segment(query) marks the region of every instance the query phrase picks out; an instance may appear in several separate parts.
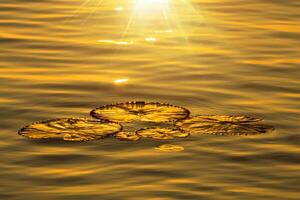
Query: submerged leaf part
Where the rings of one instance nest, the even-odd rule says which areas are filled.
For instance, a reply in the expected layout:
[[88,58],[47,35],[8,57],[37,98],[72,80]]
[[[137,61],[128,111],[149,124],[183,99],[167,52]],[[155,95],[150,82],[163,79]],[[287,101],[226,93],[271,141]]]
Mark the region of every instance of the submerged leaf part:
[[164,128],[158,127],[155,127],[151,128],[144,128],[137,131],[136,133],[141,136],[147,138],[157,139],[161,140],[179,138],[184,138],[189,136],[189,133],[187,133],[180,129]]
[[177,152],[185,150],[183,149],[185,148],[179,145],[165,144],[161,144],[163,145],[160,145],[154,148],[157,150],[167,152]]
[[81,118],[63,118],[59,119],[53,119],[45,121],[34,123],[23,128],[17,132],[21,135],[29,138],[38,139],[59,139],[67,141],[84,141],[95,140],[100,139],[118,132],[122,130],[122,126],[118,123],[112,122],[105,120],[87,119]]
[[181,129],[191,133],[192,134],[203,134],[226,135],[254,135],[261,134],[273,131],[274,127],[270,125],[256,123],[262,120],[261,119],[244,116],[233,116],[221,115],[211,116],[199,115],[178,122],[175,124],[181,128]]
[[142,101],[140,102],[132,102],[116,104],[103,106],[95,109],[91,111],[91,116],[98,119],[105,119],[117,122],[129,122],[136,121],[157,122],[165,122],[176,121],[182,119],[184,119],[188,117],[190,113],[187,109],[180,107],[168,104],[160,103],[146,103]]
[[142,137],[133,132],[125,132],[121,131],[123,132],[119,132],[115,135],[117,139],[125,141],[136,141],[140,139]]

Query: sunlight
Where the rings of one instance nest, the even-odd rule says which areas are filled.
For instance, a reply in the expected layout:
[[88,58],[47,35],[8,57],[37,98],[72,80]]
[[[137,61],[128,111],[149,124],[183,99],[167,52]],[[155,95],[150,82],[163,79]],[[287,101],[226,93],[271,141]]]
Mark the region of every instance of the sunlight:
[[121,12],[125,9],[122,7],[115,7],[114,10],[118,12]]
[[96,42],[101,43],[107,44],[122,45],[131,45],[135,43],[132,41],[122,41],[108,40],[99,40]]
[[98,26],[98,22],[102,20],[103,14],[100,13],[112,12],[111,11],[119,13],[117,17],[120,17],[120,21],[126,22],[125,23],[119,33],[119,37],[114,40],[110,38],[104,38],[101,40],[96,41],[101,44],[120,46],[118,48],[125,48],[134,44],[136,45],[145,43],[160,44],[167,39],[176,38],[180,41],[184,39],[183,43],[189,45],[189,38],[191,30],[190,27],[191,19],[197,19],[197,22],[204,20],[199,12],[198,8],[194,6],[191,0],[127,0],[120,2],[115,0],[111,1],[105,0],[82,0],[81,4],[70,17],[77,20],[79,14],[84,16],[81,20],[81,24],[88,24]]
[[136,0],[135,4],[136,14],[139,15],[155,15],[160,14],[166,10],[167,10],[169,4],[169,0]]
[[157,40],[157,39],[153,37],[151,37],[143,39],[148,42],[156,42]]
[[[139,31],[146,32],[150,30],[144,27],[149,27],[155,23],[154,20],[159,21],[166,24],[170,24],[169,23],[168,15],[170,14],[169,7],[169,1],[171,0],[135,0],[133,6],[133,10],[130,15],[127,25],[124,31],[123,36],[127,34],[127,33],[132,26],[132,25],[145,28],[144,30]],[[135,26],[135,31],[137,30]]]
[[116,84],[120,84],[128,82],[130,80],[127,78],[123,78],[125,79],[119,79],[112,81]]
[[[123,37],[128,34],[136,34],[137,32],[143,35],[156,34],[160,34],[158,35],[169,33],[167,34],[179,35],[188,41],[188,36],[186,28],[187,24],[182,24],[182,22],[188,20],[186,19],[191,19],[191,16],[195,17],[199,20],[201,20],[200,15],[196,9],[195,9],[190,0],[177,0],[179,1],[171,0],[134,0],[133,10],[132,10],[127,24],[123,33]],[[167,31],[158,31],[164,29]],[[144,40],[148,42],[150,40]],[[151,40],[152,42],[155,40]]]
[[[194,6],[191,0],[125,0],[124,2],[103,0],[82,0],[81,4],[71,17],[79,14],[86,13],[85,17],[81,20],[84,25],[87,21],[91,21],[103,17],[103,15],[96,15],[102,11],[107,9],[111,11],[118,12],[124,16],[127,21],[123,29],[120,33],[120,38],[116,41],[108,39],[106,40],[98,40],[99,43],[121,46],[126,46],[143,42],[154,43],[159,40],[161,41],[168,37],[175,36],[178,38],[184,38],[188,43],[189,37],[189,25],[187,22],[192,18],[197,19],[198,22],[203,19],[199,12],[198,8]],[[128,37],[130,37],[130,41],[128,41]]]

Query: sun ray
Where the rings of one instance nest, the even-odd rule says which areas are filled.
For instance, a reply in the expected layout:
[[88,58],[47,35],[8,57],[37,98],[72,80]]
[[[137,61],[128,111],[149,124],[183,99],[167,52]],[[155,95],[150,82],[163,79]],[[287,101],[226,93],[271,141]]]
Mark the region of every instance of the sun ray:
[[135,6],[132,13],[131,14],[128,21],[123,33],[122,37],[124,37],[127,33],[133,21],[135,16],[136,16],[137,10],[138,8],[136,4]]
[[164,7],[160,5],[161,9],[162,9],[162,13],[166,22],[167,22],[168,26],[170,26],[170,19],[168,15],[168,11],[169,9],[167,11],[165,7],[164,9]]
[[155,25],[156,21],[153,21],[153,19],[159,19],[160,15],[165,22],[167,28],[173,28],[177,29],[179,34],[184,38],[187,43],[189,38],[187,33],[181,22],[182,10],[186,11],[186,13],[190,13],[197,16],[196,18],[202,17],[195,7],[191,4],[189,0],[181,0],[178,2],[171,0],[150,0],[146,1],[140,0],[135,0],[133,10],[130,16],[122,35],[123,38],[128,32],[135,20],[141,20],[141,24],[139,29],[139,33],[144,32],[144,34],[148,34],[145,32],[151,32],[155,33],[152,28],[146,28]]
[[95,12],[99,9],[102,4],[103,4],[104,0],[99,0],[99,2],[97,4],[89,14],[86,18],[84,22],[85,24],[91,16],[94,15]]
[[81,10],[87,5],[91,2],[89,1],[93,1],[91,0],[86,0],[82,3],[81,4],[69,17],[68,16],[64,22],[67,22],[78,14],[80,10]]
[[174,16],[174,20],[177,21],[177,22],[176,21],[175,25],[177,28],[177,29],[181,34],[186,42],[189,44],[189,38],[186,32],[180,22],[178,22],[179,21],[176,17],[177,16]]
[[195,14],[199,15],[200,16],[201,16],[199,12],[198,13],[198,9],[197,11],[194,6],[187,0],[182,0],[180,1],[184,3],[182,4],[185,4],[188,8],[190,10]]

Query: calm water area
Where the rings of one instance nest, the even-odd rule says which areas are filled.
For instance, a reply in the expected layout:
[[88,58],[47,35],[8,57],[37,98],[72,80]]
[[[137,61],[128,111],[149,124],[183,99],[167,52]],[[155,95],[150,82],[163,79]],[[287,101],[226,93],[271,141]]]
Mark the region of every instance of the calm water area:
[[[33,200],[38,199],[61,200],[148,200],[232,200],[250,199],[269,200],[297,200],[300,196],[300,14],[300,1],[296,0],[153,0],[146,1],[138,0],[0,0],[0,200]],[[129,101],[140,101],[169,103],[190,109],[192,115],[243,115],[261,118],[268,124],[275,126],[275,132],[253,136],[233,136],[201,135],[165,141],[145,139],[135,142],[120,141],[113,137],[89,142],[69,142],[37,141],[24,138],[17,134],[19,129],[33,122],[62,117],[88,117],[91,110],[102,105]],[[171,144],[183,146],[185,151],[173,152],[163,152],[153,148],[161,144]]]

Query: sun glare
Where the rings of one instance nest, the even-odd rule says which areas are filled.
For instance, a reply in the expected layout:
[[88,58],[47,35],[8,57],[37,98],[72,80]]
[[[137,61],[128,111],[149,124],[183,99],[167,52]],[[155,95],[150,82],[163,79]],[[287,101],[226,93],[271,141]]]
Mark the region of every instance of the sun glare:
[[167,10],[169,4],[169,0],[136,0],[135,4],[136,14],[141,15],[154,15],[161,14]]
[[125,79],[119,79],[112,81],[116,84],[120,84],[128,82],[130,80],[127,78],[123,78]]
[[111,1],[105,0],[82,0],[83,2],[71,17],[73,17],[80,13],[88,12],[83,20],[83,23],[94,20],[97,23],[96,19],[104,16],[100,14],[101,9],[110,11],[119,12],[118,17],[120,16],[120,20],[124,20],[127,21],[123,28],[120,32],[120,36],[115,41],[110,38],[105,38],[98,40],[98,42],[107,45],[127,46],[135,44],[136,45],[144,42],[156,44],[160,44],[156,41],[164,41],[165,38],[169,38],[172,36],[179,38],[184,38],[189,43],[189,23],[184,23],[191,19],[191,16],[199,21],[202,19],[197,9],[193,5],[190,0],[127,0],[120,2],[115,0]]

